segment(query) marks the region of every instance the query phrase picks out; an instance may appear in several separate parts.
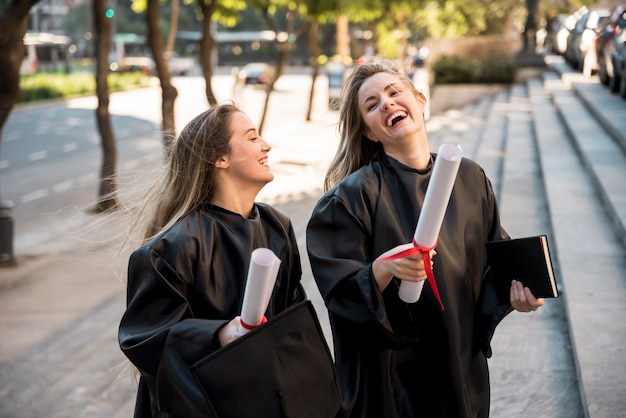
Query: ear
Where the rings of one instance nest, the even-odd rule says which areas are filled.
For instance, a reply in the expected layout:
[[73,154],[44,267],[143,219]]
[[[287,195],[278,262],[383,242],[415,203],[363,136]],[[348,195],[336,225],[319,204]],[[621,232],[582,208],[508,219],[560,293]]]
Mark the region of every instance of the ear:
[[418,102],[422,108],[422,113],[424,113],[426,106],[426,102],[427,102],[426,98],[424,94],[421,90],[419,90],[417,96],[417,98]]
[[368,128],[366,128],[363,133],[370,141],[375,142],[379,142],[378,140]]
[[222,156],[217,159],[215,163],[215,167],[224,169],[229,167],[229,160],[226,156]]

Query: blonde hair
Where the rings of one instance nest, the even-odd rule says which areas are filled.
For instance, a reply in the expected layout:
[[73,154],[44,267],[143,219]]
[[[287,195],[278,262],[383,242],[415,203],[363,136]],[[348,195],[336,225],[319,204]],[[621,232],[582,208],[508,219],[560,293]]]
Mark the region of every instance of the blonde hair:
[[392,61],[376,58],[370,62],[356,66],[344,84],[342,89],[338,128],[340,139],[339,147],[328,169],[324,182],[324,190],[327,191],[357,169],[368,163],[383,151],[382,146],[379,142],[373,142],[364,135],[367,128],[358,105],[358,96],[360,88],[368,78],[378,73],[388,73],[393,75],[409,87],[418,98],[425,101],[423,94],[416,89],[409,77],[396,66]]

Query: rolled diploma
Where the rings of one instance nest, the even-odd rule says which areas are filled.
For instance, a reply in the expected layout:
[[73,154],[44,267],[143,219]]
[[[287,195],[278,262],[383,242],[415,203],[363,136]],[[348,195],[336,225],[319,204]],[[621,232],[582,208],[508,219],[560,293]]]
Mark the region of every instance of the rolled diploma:
[[[281,261],[270,249],[264,248],[257,248],[252,253],[245,290],[241,314],[241,320],[247,324],[253,326],[257,326],[262,322],[264,314],[267,308],[274,286]],[[249,330],[240,325],[238,330],[242,333],[247,333]]]
[[[417,246],[423,248],[429,248],[435,245],[447,207],[462,157],[462,148],[457,144],[442,144],[439,148],[435,161],[433,171],[425,196],[424,202],[414,234],[414,240]],[[424,281],[414,282],[402,281],[399,290],[400,299],[408,303],[416,302],[420,297]]]

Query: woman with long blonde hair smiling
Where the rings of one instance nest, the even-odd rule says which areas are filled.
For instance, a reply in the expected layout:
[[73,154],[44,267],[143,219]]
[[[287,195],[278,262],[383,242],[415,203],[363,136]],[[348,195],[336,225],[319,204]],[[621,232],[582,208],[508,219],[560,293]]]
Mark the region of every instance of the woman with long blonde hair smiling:
[[269,205],[255,201],[259,190],[273,179],[268,156],[271,147],[259,134],[253,122],[235,104],[227,103],[209,109],[189,122],[174,142],[161,176],[144,199],[142,207],[135,215],[143,232],[143,244],[132,252],[128,266],[127,306],[119,327],[119,343],[123,352],[139,372],[140,377],[135,416],[210,416],[208,402],[190,370],[191,366],[240,337],[240,312],[251,252],[260,247],[271,249],[281,262],[274,289],[266,314],[270,318],[307,298],[301,284],[301,267],[295,235],[290,219]]
[[427,270],[421,253],[394,259],[378,258],[382,254],[411,242],[437,155],[430,151],[424,118],[425,98],[393,63],[382,59],[356,66],[344,86],[339,121],[340,144],[325,180],[326,193],[316,205],[307,228],[307,249],[315,279],[328,308],[334,342],[336,368],[345,416],[353,418],[487,417],[489,413],[489,383],[487,359],[491,354],[490,339],[498,322],[513,309],[524,312],[534,311],[544,302],[514,280],[510,290],[510,300],[501,301],[494,297],[484,243],[509,237],[500,223],[497,205],[489,179],[477,164],[467,159],[462,159],[436,247],[430,252],[437,291],[426,284],[417,303],[406,303],[400,299],[398,291],[402,281],[417,282],[427,279]]

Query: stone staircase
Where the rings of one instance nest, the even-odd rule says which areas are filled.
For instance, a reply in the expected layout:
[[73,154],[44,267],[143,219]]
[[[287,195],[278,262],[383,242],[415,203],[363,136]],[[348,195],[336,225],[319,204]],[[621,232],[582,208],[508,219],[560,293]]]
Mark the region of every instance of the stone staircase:
[[500,325],[493,342],[494,355],[490,361],[492,380],[492,417],[626,417],[626,101],[600,85],[596,77],[588,78],[574,71],[557,56],[546,56],[547,69],[543,74],[462,108],[431,117],[427,124],[434,151],[443,142],[460,143],[465,154],[482,165],[492,182],[500,204],[502,222],[512,237],[547,233],[562,297],[547,300],[544,307],[534,314],[512,314]]

